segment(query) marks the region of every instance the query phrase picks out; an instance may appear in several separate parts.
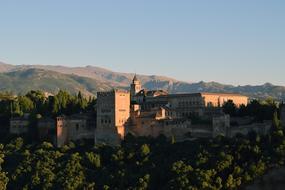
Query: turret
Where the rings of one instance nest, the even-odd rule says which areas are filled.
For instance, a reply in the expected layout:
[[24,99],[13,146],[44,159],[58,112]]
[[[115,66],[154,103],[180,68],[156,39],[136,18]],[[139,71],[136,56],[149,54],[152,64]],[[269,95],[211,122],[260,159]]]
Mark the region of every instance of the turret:
[[131,102],[135,102],[136,101],[135,97],[137,93],[141,91],[141,84],[140,82],[137,78],[136,73],[132,81],[132,83],[130,87]]

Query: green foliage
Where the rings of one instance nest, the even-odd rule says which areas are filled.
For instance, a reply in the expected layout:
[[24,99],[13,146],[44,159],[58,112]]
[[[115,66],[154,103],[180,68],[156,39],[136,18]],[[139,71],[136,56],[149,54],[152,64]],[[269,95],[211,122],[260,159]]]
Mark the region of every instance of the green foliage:
[[85,182],[85,178],[84,169],[81,163],[82,158],[79,153],[73,153],[67,162],[63,167],[59,174],[59,181],[61,185],[62,188],[68,190],[82,189]]
[[144,144],[142,145],[140,151],[141,149],[141,155],[142,157],[146,156],[150,153],[150,149],[148,145],[146,144]]
[[1,143],[0,146],[0,190],[5,190],[9,181],[9,178],[7,176],[7,172],[3,172],[2,169],[2,164],[4,163],[4,159],[5,155],[4,156],[3,149],[4,147]]
[[101,166],[101,160],[100,155],[96,154],[92,152],[87,152],[85,153],[87,158],[87,159],[91,164],[93,166],[96,168],[100,168]]
[[150,175],[148,174],[144,175],[143,177],[139,178],[136,186],[134,189],[137,190],[144,190],[148,189],[150,179]]
[[273,115],[272,124],[273,130],[281,130],[282,129],[281,125],[281,121],[278,119],[278,115],[276,111],[275,111]]
[[69,115],[93,111],[94,112],[96,101],[95,97],[89,97],[89,99],[83,96],[81,92],[77,92],[79,93],[75,95],[70,94],[66,91],[61,90],[53,96],[46,97],[44,93],[40,91],[30,91],[25,95],[14,96],[10,94],[2,94],[2,99],[0,93],[0,121],[1,125],[0,130],[0,134],[8,135],[9,130],[8,129],[10,119],[12,116],[15,117],[28,116],[30,123],[29,133],[32,139],[35,135],[36,131],[35,127],[38,119],[41,117],[56,117],[61,114],[65,115]]
[[6,190],[8,182],[9,182],[9,180],[7,176],[7,173],[6,172],[2,172],[0,169],[0,190]]
[[276,112],[277,108],[277,104],[272,100],[264,101],[262,102],[258,100],[252,100],[248,105],[244,107],[244,106],[239,108],[238,111],[237,110],[239,116],[250,116],[254,117],[256,121],[271,120],[273,116],[274,112]]
[[26,96],[18,96],[18,101],[22,112],[25,113],[29,113],[33,111],[34,110],[34,106],[35,106],[33,101],[29,98]]
[[232,100],[228,100],[228,101],[224,103],[222,107],[223,107],[223,111],[227,114],[232,115],[230,116],[235,116],[237,112],[237,108],[235,104],[234,104]]
[[150,189],[190,189],[195,190],[204,189],[217,190],[238,189],[265,174],[268,170],[285,164],[285,138],[281,128],[266,136],[260,136],[255,133],[231,139],[220,137],[213,139],[200,139],[189,141],[172,143],[170,139],[166,139],[162,136],[156,139],[141,137],[136,138],[130,135],[124,141],[120,147],[110,147],[105,145],[93,147],[84,144],[71,143],[62,148],[57,148],[47,141],[40,144],[28,144],[21,138],[12,139],[9,143],[0,146],[0,186],[9,189],[66,189],[70,190],[81,189],[135,189],[139,190]]

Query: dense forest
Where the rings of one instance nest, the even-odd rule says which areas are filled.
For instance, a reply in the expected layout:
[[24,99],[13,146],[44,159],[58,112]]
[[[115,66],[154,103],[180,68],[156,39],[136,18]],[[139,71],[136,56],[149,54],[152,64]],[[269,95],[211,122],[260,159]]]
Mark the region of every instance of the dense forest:
[[43,116],[55,116],[61,114],[65,114],[69,115],[74,113],[85,112],[90,110],[94,110],[95,101],[96,101],[94,97],[89,97],[88,99],[81,94],[80,90],[77,95],[72,95],[66,91],[60,90],[57,94],[53,95],[47,95],[41,91],[31,91],[24,95],[20,95],[16,96],[9,93],[0,93],[0,114],[8,116],[20,116],[26,113],[35,114],[39,114]]
[[249,183],[261,176],[267,171],[272,168],[284,165],[285,147],[284,129],[275,114],[273,122],[271,133],[265,136],[260,136],[253,132],[245,136],[238,136],[232,139],[221,137],[213,139],[200,139],[182,142],[175,142],[175,139],[167,140],[163,135],[155,139],[144,137],[136,138],[128,134],[120,146],[112,147],[105,145],[93,146],[93,142],[81,141],[58,148],[53,147],[51,143],[47,142],[28,144],[20,137],[12,139],[0,145],[0,162],[1,166],[0,181],[0,189],[96,189],[211,189],[236,189]]
[[[129,133],[119,147],[111,147],[106,145],[94,146],[94,142],[82,141],[70,143],[60,148],[56,148],[49,142],[38,142],[21,137],[0,136],[0,190],[9,189],[91,189],[197,189],[238,189],[250,183],[270,169],[284,165],[285,147],[284,129],[278,118],[277,104],[273,101],[268,100],[264,102],[253,100],[248,105],[238,108],[230,101],[223,105],[224,112],[234,116],[252,116],[258,121],[265,119],[273,119],[270,135],[260,136],[253,132],[245,136],[239,135],[235,138],[218,137],[213,139],[199,139],[181,142],[176,142],[174,138],[170,140],[161,135],[155,139],[148,137],[135,137]],[[56,96],[45,97],[41,91],[32,91],[25,95],[15,97],[8,94],[2,94],[0,104],[0,115],[3,120],[12,116],[20,116],[27,112],[34,116],[52,117],[60,114],[70,114],[82,112],[93,111],[96,103],[95,99],[85,99],[81,94],[71,95],[61,90]]]

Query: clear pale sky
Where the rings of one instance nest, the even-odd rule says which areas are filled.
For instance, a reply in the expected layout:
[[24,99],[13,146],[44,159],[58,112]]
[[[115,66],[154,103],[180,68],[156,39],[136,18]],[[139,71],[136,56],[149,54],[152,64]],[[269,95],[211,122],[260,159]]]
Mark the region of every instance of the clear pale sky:
[[90,65],[104,67],[115,71],[148,74],[164,75],[191,82],[203,81],[215,81],[230,84],[260,84],[268,82],[285,86],[285,0],[100,0],[24,0],[0,0],[0,61],[12,64],[42,64],[76,66],[83,66]]

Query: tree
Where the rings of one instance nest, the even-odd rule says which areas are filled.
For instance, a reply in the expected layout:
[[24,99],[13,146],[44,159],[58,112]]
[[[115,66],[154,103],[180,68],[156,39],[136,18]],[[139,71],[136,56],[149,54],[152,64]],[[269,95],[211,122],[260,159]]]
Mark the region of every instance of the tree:
[[83,185],[84,185],[85,179],[84,169],[81,163],[82,158],[79,153],[73,153],[60,173],[59,182],[60,183],[62,188],[66,190],[71,190],[82,189]]
[[144,190],[148,189],[149,182],[150,178],[150,175],[148,174],[144,175],[143,177],[139,178],[138,182],[135,188],[133,189],[138,190]]
[[54,115],[58,115],[60,112],[60,104],[58,98],[55,96],[50,96],[48,99],[50,112]]
[[172,179],[169,184],[171,190],[172,189],[188,189],[186,188],[192,189],[189,187],[193,187],[194,185],[190,180],[192,175],[194,171],[192,167],[192,166],[185,164],[185,162],[180,160],[181,161],[174,162],[172,165],[171,170],[173,177],[172,175]]
[[13,101],[12,104],[12,115],[15,116],[19,116],[23,115],[23,112],[22,112],[18,101]]
[[231,173],[228,177],[225,185],[226,189],[237,189],[237,186],[238,188],[241,184],[241,178],[239,177],[235,179],[234,178],[232,174]]
[[92,152],[86,152],[85,154],[87,158],[87,159],[91,164],[91,165],[96,167],[94,168],[100,168],[101,166],[101,159],[99,154],[96,154]]
[[244,117],[244,116],[248,115],[247,105],[246,107],[243,103],[239,108],[238,110],[238,114],[240,117]]
[[45,95],[42,91],[36,90],[38,91],[31,91],[26,94],[26,98],[27,96],[34,104],[35,108],[38,114],[39,113],[45,113],[46,109],[46,99]]
[[21,110],[22,111],[25,113],[29,113],[33,111],[34,109],[34,104],[32,100],[26,96],[20,96],[19,95],[18,100]]
[[78,108],[81,112],[82,111],[87,107],[88,103],[86,99],[82,96],[81,91],[79,91],[77,97],[77,102]]
[[283,129],[281,127],[281,123],[279,119],[278,120],[278,115],[276,111],[275,111],[273,115],[272,123],[273,129],[274,130],[278,130]]
[[224,113],[229,114],[231,116],[235,116],[237,112],[237,108],[233,101],[234,100],[228,100],[228,101],[224,103],[222,107],[223,107],[223,109]]
[[147,144],[143,144],[140,149],[141,151],[141,156],[143,157],[147,156],[150,152],[150,149],[148,145]]
[[9,179],[7,176],[7,173],[2,171],[2,168],[0,168],[0,190],[6,190]]
[[55,97],[56,105],[57,103],[59,113],[64,113],[62,114],[66,113],[68,104],[70,103],[72,98],[71,97],[69,93],[65,91],[60,90],[56,96]]
[[4,190],[8,187],[7,186],[9,179],[7,176],[7,173],[2,171],[2,163],[3,165],[5,154],[4,156],[3,149],[4,147],[1,143],[0,145],[0,190]]

